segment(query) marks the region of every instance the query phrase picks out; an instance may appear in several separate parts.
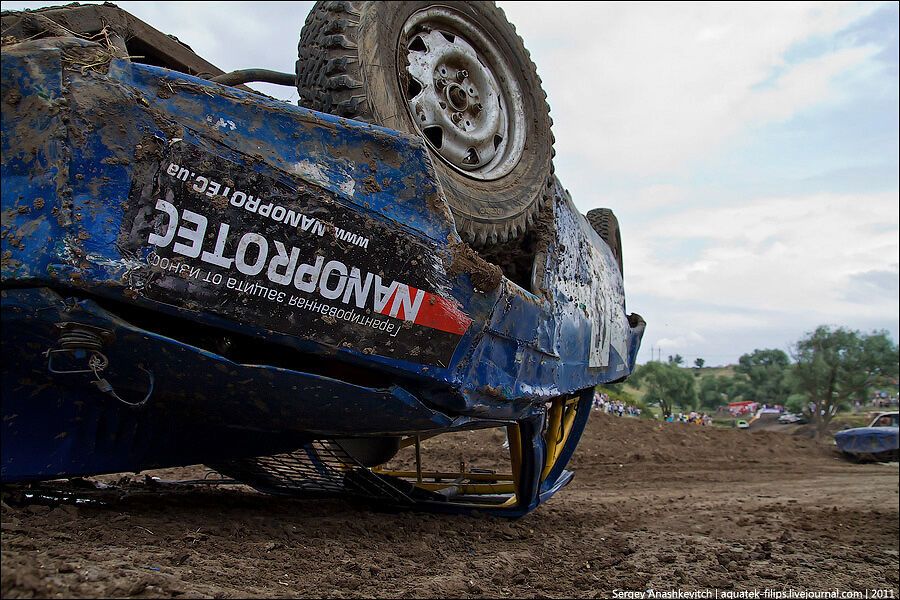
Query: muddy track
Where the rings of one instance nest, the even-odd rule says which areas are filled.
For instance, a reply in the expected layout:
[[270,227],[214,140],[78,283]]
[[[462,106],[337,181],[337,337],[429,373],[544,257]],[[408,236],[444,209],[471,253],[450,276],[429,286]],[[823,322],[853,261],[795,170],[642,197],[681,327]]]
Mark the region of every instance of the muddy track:
[[[3,598],[48,596],[221,597],[267,596],[608,597],[614,589],[786,588],[814,590],[889,589],[898,597],[898,473],[896,465],[852,465],[836,459],[830,449],[800,437],[774,432],[746,432],[644,422],[594,415],[574,461],[577,474],[571,486],[530,516],[514,522],[481,516],[446,516],[380,512],[338,501],[304,501],[263,496],[243,488],[131,487],[133,493],[107,507],[2,507],[2,594]],[[437,456],[452,460],[474,441],[462,438]],[[203,473],[201,467],[163,472],[164,477],[195,477]],[[480,446],[497,445],[497,435],[484,432]]]

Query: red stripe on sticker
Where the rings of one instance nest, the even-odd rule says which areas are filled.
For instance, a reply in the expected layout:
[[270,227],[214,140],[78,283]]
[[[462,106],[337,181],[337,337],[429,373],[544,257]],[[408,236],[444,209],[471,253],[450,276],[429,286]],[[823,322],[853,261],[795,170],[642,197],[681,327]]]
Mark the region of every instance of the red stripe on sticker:
[[409,294],[410,298],[416,298],[420,292],[424,295],[413,318],[408,318],[404,311],[404,307],[402,303],[394,310],[395,304],[398,300],[398,293],[396,289],[380,313],[386,316],[393,316],[398,319],[412,321],[417,325],[435,329],[460,336],[465,333],[472,321],[463,311],[458,308],[457,303],[432,293],[419,290],[409,285]]
[[442,297],[427,292],[414,322],[415,324],[436,329],[457,335],[463,335],[473,321],[451,301]]

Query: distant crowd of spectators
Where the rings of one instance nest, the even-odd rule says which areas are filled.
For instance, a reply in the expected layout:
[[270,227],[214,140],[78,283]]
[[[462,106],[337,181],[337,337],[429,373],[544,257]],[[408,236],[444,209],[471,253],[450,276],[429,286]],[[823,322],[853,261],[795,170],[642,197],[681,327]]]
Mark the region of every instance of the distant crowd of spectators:
[[622,401],[611,401],[607,393],[595,392],[593,402],[593,409],[597,410],[620,417],[625,416],[640,417],[641,413],[641,409],[621,402]]
[[666,419],[667,422],[676,422],[703,425],[703,426],[712,425],[712,417],[705,413],[692,412],[688,413],[683,413],[671,414]]
[[[898,406],[898,395],[892,395],[885,391],[877,391],[872,394],[870,401],[872,407],[884,409]],[[862,407],[861,403],[857,400],[854,405],[855,412],[858,412]]]

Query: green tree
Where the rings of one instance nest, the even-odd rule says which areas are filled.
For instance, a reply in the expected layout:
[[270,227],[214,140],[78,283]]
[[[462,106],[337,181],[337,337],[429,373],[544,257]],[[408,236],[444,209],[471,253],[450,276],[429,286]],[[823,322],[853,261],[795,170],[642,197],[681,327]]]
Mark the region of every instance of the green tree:
[[796,344],[794,354],[795,361],[794,378],[798,391],[804,394],[812,406],[812,419],[815,424],[817,436],[821,436],[840,407],[859,395],[864,395],[870,387],[887,379],[897,377],[900,357],[896,343],[883,331],[866,334],[843,328],[832,329],[826,326],[821,326]]
[[596,386],[595,390],[602,393],[606,393],[610,400],[627,404],[634,405],[636,404],[636,400],[633,395],[626,390],[624,384],[607,384]]
[[730,402],[749,400],[755,400],[756,396],[747,378],[736,373],[733,377],[723,376],[724,393]]
[[777,349],[756,349],[752,353],[742,355],[739,360],[739,364],[734,368],[736,373],[746,378],[746,387],[742,390],[744,399],[750,399],[763,403],[784,405],[791,392],[789,373],[791,366],[789,357],[784,351]]
[[796,393],[789,396],[785,404],[786,411],[797,414],[804,413],[808,414],[807,405],[808,400],[805,395]]
[[638,368],[629,380],[630,385],[636,388],[646,390],[643,399],[646,404],[650,405],[657,404],[665,417],[671,415],[674,406],[679,406],[687,408],[696,406],[697,396],[693,376],[688,370],[682,369],[674,362],[665,363],[653,361],[646,363]]
[[694,364],[697,369],[702,369],[705,363],[704,359],[699,357],[695,359]]
[[713,411],[729,401],[731,391],[733,387],[733,383],[732,378],[725,376],[705,376],[700,379],[699,400],[699,404],[701,408]]

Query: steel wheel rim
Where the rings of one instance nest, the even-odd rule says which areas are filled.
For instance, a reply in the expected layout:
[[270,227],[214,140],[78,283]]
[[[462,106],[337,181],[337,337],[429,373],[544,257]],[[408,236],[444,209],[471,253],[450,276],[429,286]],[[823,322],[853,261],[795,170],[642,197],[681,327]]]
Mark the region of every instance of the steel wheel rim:
[[468,18],[447,7],[431,7],[414,13],[405,23],[398,48],[398,80],[410,118],[435,155],[459,172],[474,179],[495,180],[511,172],[522,157],[525,143],[524,103],[520,87],[508,62],[493,40]]

